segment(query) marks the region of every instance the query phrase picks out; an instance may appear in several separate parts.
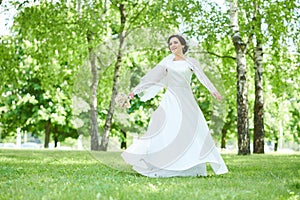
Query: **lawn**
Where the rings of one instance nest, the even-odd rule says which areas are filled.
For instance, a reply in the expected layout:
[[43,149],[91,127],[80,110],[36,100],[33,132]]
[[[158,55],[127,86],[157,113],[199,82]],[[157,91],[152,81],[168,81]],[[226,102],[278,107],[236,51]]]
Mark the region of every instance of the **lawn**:
[[144,200],[151,199],[155,200],[168,199],[185,199],[190,200],[197,199],[211,199],[215,200],[222,199],[254,200],[259,199],[266,199],[270,200],[281,199],[300,199],[300,154],[292,155],[261,155],[239,156],[230,154],[222,155],[230,171],[228,174],[220,176],[214,175],[209,167],[209,176],[205,177],[163,178],[158,178],[154,179],[141,176],[130,169],[122,160],[119,152],[99,152],[79,151],[33,150],[1,150],[0,152],[0,199],[6,200],[11,199],[69,199],[73,200],[78,199],[140,199]]

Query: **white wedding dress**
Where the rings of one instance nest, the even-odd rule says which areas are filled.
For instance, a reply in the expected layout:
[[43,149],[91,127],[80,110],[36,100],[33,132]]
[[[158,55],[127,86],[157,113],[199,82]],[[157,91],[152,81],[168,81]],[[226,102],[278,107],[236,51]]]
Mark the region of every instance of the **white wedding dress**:
[[158,108],[152,115],[148,127],[147,132],[138,139],[126,150],[121,155],[127,163],[133,166],[134,170],[143,175],[150,177],[196,176],[207,176],[206,163],[209,163],[216,174],[223,174],[229,172],[221,156],[216,148],[205,119],[202,112],[196,102],[190,86],[191,77],[194,72],[197,77],[204,86],[213,94],[216,90],[204,73],[195,59],[189,58],[179,61],[173,61],[173,54],[164,59],[154,68],[147,73],[142,79],[140,83],[133,91],[136,94],[140,94],[141,100],[145,101],[155,96],[163,87],[167,89]]

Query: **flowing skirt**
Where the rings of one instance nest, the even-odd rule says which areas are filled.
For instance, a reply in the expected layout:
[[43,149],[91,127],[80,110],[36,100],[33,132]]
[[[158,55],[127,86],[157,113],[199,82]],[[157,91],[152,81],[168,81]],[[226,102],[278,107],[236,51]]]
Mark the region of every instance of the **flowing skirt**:
[[149,124],[147,132],[134,142],[127,150],[122,153],[122,157],[128,164],[132,165],[134,170],[143,175],[150,177],[194,176],[207,176],[206,163],[209,163],[216,174],[223,174],[229,172],[221,156],[216,148],[213,140],[211,136],[205,119],[202,112],[196,102],[190,87],[169,87],[164,95],[159,107],[152,115]]

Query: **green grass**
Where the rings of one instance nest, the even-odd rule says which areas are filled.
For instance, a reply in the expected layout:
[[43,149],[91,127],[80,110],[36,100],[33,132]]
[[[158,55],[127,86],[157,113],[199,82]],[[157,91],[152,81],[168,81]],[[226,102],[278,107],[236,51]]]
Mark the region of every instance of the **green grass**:
[[248,156],[226,155],[222,155],[227,164],[230,171],[228,174],[220,176],[214,175],[209,167],[209,176],[205,177],[161,178],[154,179],[141,176],[130,169],[122,160],[119,153],[111,152],[66,151],[44,150],[0,150],[0,199],[69,199],[73,200],[78,199],[140,199],[144,200],[149,199],[157,200],[166,199],[218,199],[249,199],[253,200],[260,199],[300,199],[300,155],[252,155]]

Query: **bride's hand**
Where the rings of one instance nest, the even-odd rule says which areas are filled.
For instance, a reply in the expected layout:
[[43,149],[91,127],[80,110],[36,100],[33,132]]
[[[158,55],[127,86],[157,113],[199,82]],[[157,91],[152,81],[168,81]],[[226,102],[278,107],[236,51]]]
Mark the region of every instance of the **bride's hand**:
[[222,97],[220,93],[218,92],[214,92],[213,95],[217,100],[221,101],[222,99]]
[[128,95],[129,99],[133,99],[134,97],[134,93],[132,92],[131,91]]

